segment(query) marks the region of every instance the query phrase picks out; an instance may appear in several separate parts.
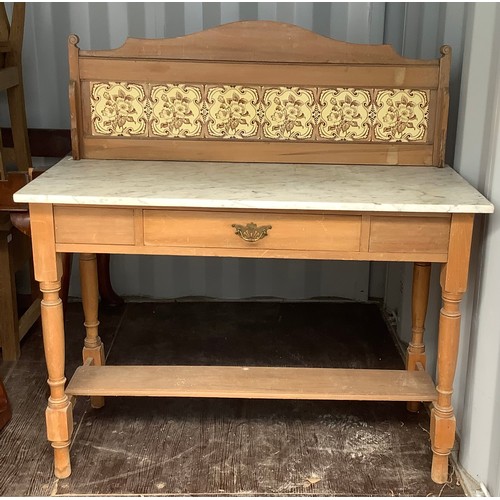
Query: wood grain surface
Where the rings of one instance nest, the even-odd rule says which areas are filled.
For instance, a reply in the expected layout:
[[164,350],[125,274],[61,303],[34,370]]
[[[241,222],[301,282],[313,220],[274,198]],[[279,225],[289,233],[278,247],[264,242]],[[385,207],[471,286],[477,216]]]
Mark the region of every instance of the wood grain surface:
[[358,370],[327,368],[303,368],[299,369],[282,367],[188,366],[179,366],[83,366],[78,368],[67,387],[66,392],[71,395],[173,397],[203,397],[269,399],[383,401],[432,401],[436,399],[436,391],[431,378],[425,371],[385,370]]

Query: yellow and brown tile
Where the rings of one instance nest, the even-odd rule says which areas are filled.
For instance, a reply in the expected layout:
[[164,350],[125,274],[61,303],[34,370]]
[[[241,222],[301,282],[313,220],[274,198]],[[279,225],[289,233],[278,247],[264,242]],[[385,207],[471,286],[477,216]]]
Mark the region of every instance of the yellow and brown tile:
[[202,88],[197,86],[193,86],[181,84],[167,84],[163,85],[155,85],[151,87],[151,91],[150,98],[152,110],[150,123],[152,135],[174,138],[200,137],[202,132]]
[[146,135],[148,118],[145,113],[146,97],[144,87],[140,84],[121,82],[92,82],[91,87],[91,118],[93,135],[121,136]]
[[296,88],[279,87],[266,89],[263,96],[263,113],[264,117],[263,130],[263,134],[266,139],[286,140],[309,139],[313,137],[314,123],[313,114],[315,107],[314,93],[312,89]]
[[425,142],[427,138],[428,122],[428,91],[408,89],[391,89],[389,90],[377,90],[376,92],[374,105],[376,110],[376,116],[374,122],[374,136],[375,140],[394,142]]
[[207,129],[209,137],[218,138],[246,138],[257,137],[259,126],[258,108],[259,104],[259,99],[258,88],[225,85],[221,86],[208,88],[206,100],[208,112],[207,121]]
[[319,103],[320,115],[318,127],[320,138],[327,139],[352,141],[357,140],[365,140],[369,139],[370,127],[369,110],[371,102],[371,95],[368,90],[349,88],[335,88],[322,90],[319,97]]

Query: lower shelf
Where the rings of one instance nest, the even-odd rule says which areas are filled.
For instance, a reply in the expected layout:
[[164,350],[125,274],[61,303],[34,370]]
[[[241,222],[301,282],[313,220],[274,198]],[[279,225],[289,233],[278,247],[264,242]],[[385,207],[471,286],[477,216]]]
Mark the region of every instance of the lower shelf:
[[436,399],[436,390],[431,377],[424,371],[338,369],[320,368],[254,367],[208,366],[82,366],[77,369],[66,389],[67,395],[106,396],[202,397],[220,398],[285,399],[396,401],[432,401]]

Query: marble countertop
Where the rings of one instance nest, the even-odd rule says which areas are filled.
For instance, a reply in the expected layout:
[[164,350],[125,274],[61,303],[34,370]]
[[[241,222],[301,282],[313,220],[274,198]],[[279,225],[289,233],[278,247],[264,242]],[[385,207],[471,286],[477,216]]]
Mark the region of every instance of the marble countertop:
[[298,210],[410,212],[461,213],[493,213],[493,205],[451,168],[376,166],[193,162],[109,160],[77,160],[65,158],[15,194],[15,202],[116,206],[220,208]]

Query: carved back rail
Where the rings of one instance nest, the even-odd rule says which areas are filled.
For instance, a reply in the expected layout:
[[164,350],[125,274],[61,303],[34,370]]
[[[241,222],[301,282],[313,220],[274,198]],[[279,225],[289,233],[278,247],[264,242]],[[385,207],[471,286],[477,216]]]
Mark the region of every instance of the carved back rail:
[[221,26],[195,34],[173,39],[129,39],[118,50],[82,51],[77,47],[78,37],[72,34],[69,40],[71,126],[74,158],[223,161],[443,166],[447,124],[450,59],[450,47],[441,48],[441,59],[416,60],[400,57],[389,45],[357,45],[333,40],[292,25],[265,21],[244,21]]

